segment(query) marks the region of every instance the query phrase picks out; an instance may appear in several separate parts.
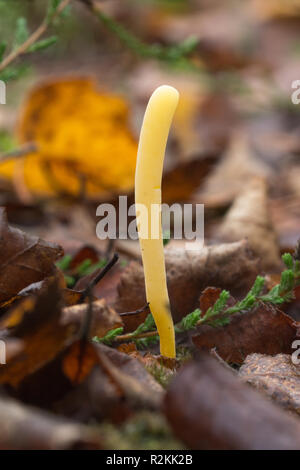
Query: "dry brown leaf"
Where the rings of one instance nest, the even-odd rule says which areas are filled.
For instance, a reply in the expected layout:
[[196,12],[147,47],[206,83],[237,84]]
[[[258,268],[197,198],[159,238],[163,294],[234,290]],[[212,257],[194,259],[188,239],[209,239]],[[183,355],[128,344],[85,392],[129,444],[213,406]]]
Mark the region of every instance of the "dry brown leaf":
[[[0,369],[0,384],[8,383],[14,386],[18,385],[26,376],[35,372],[48,363],[54,360],[61,352],[79,338],[85,321],[89,305],[85,304],[66,308],[61,311],[61,301],[60,292],[55,281],[47,291],[43,291],[31,301],[27,298],[23,301],[24,305],[13,307],[8,313],[6,319],[8,325],[11,315],[15,320],[16,316],[15,310],[20,308],[24,310],[20,316],[21,321],[8,332],[3,332],[3,339],[17,338],[22,340],[24,344],[22,351],[10,359],[5,366]],[[111,309],[108,310],[104,300],[92,303],[93,315],[89,334],[92,337],[96,335],[103,336],[109,330],[121,324],[119,316]],[[25,308],[29,309],[24,312]]]
[[71,450],[80,449],[101,449],[101,436],[94,430],[48,413],[39,411],[33,408],[27,407],[11,399],[0,397],[0,450],[54,450],[67,449]]
[[[167,277],[172,313],[175,321],[179,321],[184,316],[198,307],[199,297],[204,288],[211,285],[230,290],[232,294],[238,296],[247,291],[254,281],[258,273],[257,268],[257,262],[248,246],[247,241],[242,241],[229,244],[206,246],[199,252],[192,252],[181,249],[166,248],[165,254]],[[143,270],[140,264],[133,262],[124,270],[119,287],[119,298],[116,305],[117,312],[132,311],[142,307],[146,302],[145,295]]]
[[97,356],[96,364],[82,383],[66,395],[55,408],[67,416],[75,416],[81,420],[86,420],[97,417],[99,419],[107,418],[115,422],[121,422],[131,414],[135,409],[146,409],[155,410],[160,409],[163,392],[162,388],[146,370],[140,361],[136,358],[120,352],[106,346],[94,343],[92,347]]
[[[90,336],[97,336],[101,337],[105,336],[108,331],[122,326],[122,320],[115,310],[109,307],[104,299],[100,299],[92,302],[91,323],[91,327]],[[89,306],[88,304],[79,304],[63,308],[61,316],[60,323],[63,327],[69,325],[78,325],[78,330],[83,323],[88,312]]]
[[269,356],[261,354],[250,354],[246,359],[239,371],[239,376],[245,381],[264,393],[275,401],[281,406],[286,409],[300,414],[300,369],[299,365],[293,364],[291,356],[286,354],[279,354],[275,356]]
[[163,178],[162,187],[163,201],[166,203],[171,203],[179,200],[180,202],[189,200],[195,191],[202,184],[204,179],[212,169],[218,158],[214,155],[194,159],[186,162],[182,162],[166,173]]
[[77,384],[81,383],[86,379],[97,362],[97,355],[95,349],[92,344],[85,341],[80,341],[80,340],[72,344],[68,352],[64,357],[62,365],[64,374],[68,377],[73,384]]
[[[161,387],[137,360],[112,348],[110,348],[104,345],[98,345],[99,350],[101,351],[112,364],[116,368],[120,369],[123,373],[132,377],[138,381],[140,385],[146,387],[149,392],[153,394],[153,400],[150,400],[153,404],[156,398],[157,403],[161,397],[162,388]],[[123,389],[125,392],[126,381],[121,376],[115,375],[114,377]]]
[[1,240],[0,253],[0,265],[1,269],[0,276],[0,302],[2,303],[9,300],[30,284],[40,281],[49,276],[55,274],[56,270],[54,263],[63,254],[63,250],[57,245],[46,242],[36,237],[27,234],[19,230],[8,225],[4,208],[0,208],[0,236]]
[[267,178],[270,174],[270,168],[263,162],[256,158],[253,152],[250,148],[247,137],[241,133],[233,134],[232,140],[228,149],[220,162],[208,177],[196,197],[197,201],[200,201],[208,207],[221,207],[226,206],[231,203],[238,194],[244,189],[245,183],[253,177],[258,176]]
[[300,230],[300,198],[288,197],[286,198],[277,198],[270,201],[270,208],[273,224],[279,239],[282,252],[292,251],[299,238]]
[[254,178],[248,183],[242,192],[238,195],[220,227],[218,231],[218,239],[223,242],[230,242],[237,241],[244,238],[248,239],[249,244],[253,251],[260,259],[261,268],[267,272],[281,268],[280,253],[276,235],[270,218],[267,200],[267,189],[266,182],[258,178]]
[[232,372],[220,365],[217,360],[205,355],[201,355],[197,362],[192,362],[183,367],[172,382],[165,399],[165,408],[166,414],[176,436],[180,438],[190,449],[239,449],[256,450],[263,449],[267,450],[276,449],[300,449],[300,421],[289,415],[256,391],[242,383]]
[[228,362],[239,364],[243,363],[247,355],[254,353],[259,353],[273,355],[281,353],[292,353],[292,342],[297,338],[299,325],[277,308],[270,305],[262,305],[247,313],[239,313],[232,316],[229,324],[222,327],[215,327],[204,325],[197,328],[197,332],[193,335],[192,339],[195,346],[200,350],[209,351],[214,347],[221,358]]

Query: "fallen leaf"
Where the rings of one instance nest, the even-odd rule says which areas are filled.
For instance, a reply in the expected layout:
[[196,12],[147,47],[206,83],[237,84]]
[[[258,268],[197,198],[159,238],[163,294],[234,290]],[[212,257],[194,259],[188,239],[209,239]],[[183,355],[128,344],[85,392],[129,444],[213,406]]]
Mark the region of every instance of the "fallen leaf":
[[207,351],[215,347],[219,356],[226,361],[232,363],[239,364],[243,363],[247,355],[254,353],[259,353],[273,355],[281,353],[292,353],[292,343],[296,339],[299,325],[277,308],[268,304],[262,304],[250,312],[233,314],[229,324],[222,327],[215,327],[204,325],[197,327],[196,333],[193,333],[192,340],[197,349]]
[[279,247],[276,234],[272,225],[267,202],[267,189],[266,182],[258,178],[254,178],[248,183],[242,192],[238,195],[219,228],[217,238],[223,242],[231,242],[246,238],[252,250],[260,259],[261,269],[268,272],[280,269],[281,264]]
[[0,208],[0,236],[1,240],[0,253],[0,265],[1,269],[0,278],[0,303],[7,301],[20,292],[23,288],[54,274],[56,270],[54,263],[63,253],[62,249],[57,245],[46,242],[36,237],[27,234],[19,230],[8,225],[4,208]]
[[93,346],[89,343],[85,341],[76,341],[70,348],[67,355],[64,356],[63,363],[62,365],[64,373],[70,380],[74,384],[78,384],[84,381],[91,371],[97,362],[97,355]]
[[275,356],[269,356],[261,354],[252,354],[246,357],[245,361],[239,371],[239,376],[245,381],[264,393],[285,409],[300,414],[300,370],[299,366],[293,364],[291,356],[286,354],[279,354]]
[[84,421],[97,417],[99,419],[109,419],[115,422],[119,423],[126,419],[131,415],[133,411],[141,409],[158,410],[160,407],[163,394],[163,390],[156,380],[148,373],[142,364],[137,358],[129,356],[106,346],[94,343],[92,347],[97,356],[97,364],[92,369],[89,374],[81,384],[67,394],[56,406],[56,410],[67,416],[71,416]]
[[298,420],[290,416],[259,393],[242,383],[233,373],[222,366],[215,359],[203,354],[195,361],[188,364],[182,368],[172,382],[165,398],[164,407],[167,418],[176,436],[182,440],[188,448],[209,450],[216,449],[249,450],[300,449],[300,424]]
[[0,450],[54,450],[67,449],[71,450],[88,449],[101,449],[101,436],[93,429],[56,416],[49,413],[39,411],[33,408],[27,407],[13,400],[0,396],[0,412],[1,416],[0,425]]
[[[253,257],[246,240],[229,244],[206,246],[198,252],[194,252],[178,249],[166,248],[165,256],[168,286],[172,313],[174,320],[178,321],[184,316],[198,307],[199,299],[202,290],[208,286],[214,286],[230,290],[234,296],[238,296],[247,291],[253,283],[258,273],[257,268],[257,259]],[[118,312],[132,311],[142,307],[146,303],[143,270],[140,264],[133,262],[124,270],[118,289],[119,297],[115,307]]]
[[72,270],[78,268],[78,267],[83,262],[88,259],[93,263],[97,263],[99,260],[99,254],[98,252],[93,246],[89,245],[83,245],[72,257],[72,258],[69,269],[70,268]]
[[204,203],[207,208],[210,207],[215,208],[228,206],[244,188],[246,182],[256,176],[268,178],[272,172],[269,166],[265,163],[257,158],[254,151],[250,146],[248,138],[244,133],[235,133],[232,138],[228,149],[219,163],[207,178],[203,185],[195,197],[195,199]]
[[206,177],[213,168],[218,158],[216,155],[212,154],[211,155],[200,158],[199,157],[189,161],[181,162],[172,169],[167,171],[163,178],[162,187],[163,200],[165,203],[180,202],[189,200],[193,194],[201,185]]
[[299,238],[300,216],[300,199],[293,197],[287,197],[285,198],[275,198],[270,201],[270,210],[273,224],[279,239],[281,250],[283,252],[292,251]]
[[[28,310],[20,316],[21,320],[8,333],[5,329],[1,339],[17,338],[22,340],[24,344],[22,351],[11,359],[0,371],[0,383],[16,386],[27,376],[37,371],[46,364],[54,360],[59,354],[80,337],[85,321],[89,305],[85,304],[61,309],[61,294],[55,281],[47,290],[42,292],[30,301],[27,297],[23,302]],[[91,305],[93,314],[89,334],[89,338],[97,335],[102,336],[121,322],[119,317],[112,309],[108,309],[104,301],[99,300]],[[21,306],[17,306],[7,313],[6,322],[10,324],[10,317],[16,318],[15,309],[20,310]]]
[[19,122],[18,134],[21,143],[34,142],[38,147],[38,152],[28,155],[24,161],[9,161],[0,165],[0,175],[12,178],[17,167],[21,164],[26,186],[31,192],[46,195],[60,193],[78,196],[83,185],[87,196],[96,197],[101,194],[109,194],[116,191],[127,190],[133,187],[137,145],[128,125],[128,106],[121,97],[99,91],[95,82],[88,78],[59,79],[40,85],[33,89],[27,98]]

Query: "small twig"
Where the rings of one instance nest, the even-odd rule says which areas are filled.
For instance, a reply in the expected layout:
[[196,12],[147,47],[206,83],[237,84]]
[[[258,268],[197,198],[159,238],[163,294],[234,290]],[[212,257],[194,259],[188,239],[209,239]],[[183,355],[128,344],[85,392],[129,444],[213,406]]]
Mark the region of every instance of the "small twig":
[[149,306],[149,302],[147,302],[143,307],[134,311],[128,312],[124,312],[119,314],[120,316],[135,315],[141,313],[142,313],[147,310]]
[[82,366],[87,346],[89,343],[89,334],[91,326],[93,315],[93,306],[92,291],[90,291],[89,294],[89,300],[88,307],[82,326],[80,334],[79,353],[78,361],[79,365],[76,376],[75,381],[76,384],[80,376],[82,370]]
[[1,155],[0,156],[0,163],[11,159],[18,158],[25,156],[30,153],[35,152],[38,150],[38,145],[33,142],[29,142],[31,143],[27,143],[15,150],[7,152]]
[[115,239],[109,239],[107,245],[107,247],[105,251],[104,258],[107,261],[110,257],[112,252],[113,252],[115,245]]
[[103,278],[108,272],[115,264],[118,260],[119,256],[116,252],[113,257],[107,264],[92,280],[86,288],[82,291],[81,296],[78,303],[82,303],[84,300],[89,294],[93,289],[98,282],[103,279]]
[[124,342],[130,340],[134,340],[134,341],[138,339],[147,338],[151,337],[158,336],[158,334],[157,330],[154,331],[146,332],[138,334],[133,336],[132,333],[128,333],[123,335],[116,336],[114,339],[114,341],[119,342]]
[[88,294],[88,307],[84,320],[82,324],[80,335],[81,340],[85,341],[86,343],[89,339],[89,333],[90,331],[93,314],[93,303],[92,288]]
[[[44,20],[42,23],[32,35],[22,44],[18,48],[13,51],[5,58],[3,60],[0,64],[0,72],[1,72],[14,61],[20,56],[25,54],[28,49],[39,40],[42,35],[46,32],[49,26],[48,21]],[[52,18],[52,21],[67,7],[71,0],[63,0],[61,4],[59,5]]]

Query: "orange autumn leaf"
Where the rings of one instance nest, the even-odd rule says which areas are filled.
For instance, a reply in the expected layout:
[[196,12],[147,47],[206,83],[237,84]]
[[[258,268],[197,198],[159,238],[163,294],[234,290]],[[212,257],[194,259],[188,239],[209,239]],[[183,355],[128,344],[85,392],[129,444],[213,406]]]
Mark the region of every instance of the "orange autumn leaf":
[[92,344],[80,341],[73,343],[63,360],[63,371],[66,377],[68,377],[73,384],[81,384],[90,373],[93,368],[98,361],[98,357],[95,349]]
[[19,120],[18,133],[20,143],[35,142],[38,147],[38,151],[29,155],[22,161],[9,161],[0,165],[0,175],[12,178],[21,164],[25,186],[33,193],[45,195],[60,193],[78,195],[83,185],[87,196],[91,197],[129,190],[133,187],[137,144],[129,128],[127,103],[119,96],[100,92],[95,82],[90,79],[62,79],[35,87],[27,98]]

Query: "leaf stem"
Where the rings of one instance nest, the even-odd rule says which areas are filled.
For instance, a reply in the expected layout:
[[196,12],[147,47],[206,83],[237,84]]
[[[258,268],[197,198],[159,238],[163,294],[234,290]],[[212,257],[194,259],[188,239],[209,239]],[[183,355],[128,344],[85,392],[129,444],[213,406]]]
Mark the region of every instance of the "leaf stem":
[[71,0],[62,0],[62,1],[57,8],[54,13],[49,24],[46,18],[42,23],[31,35],[27,40],[14,50],[8,55],[3,60],[0,64],[0,73],[6,68],[20,56],[26,54],[29,48],[34,45],[47,30],[49,26],[57,16],[59,16],[66,7],[70,4]]

